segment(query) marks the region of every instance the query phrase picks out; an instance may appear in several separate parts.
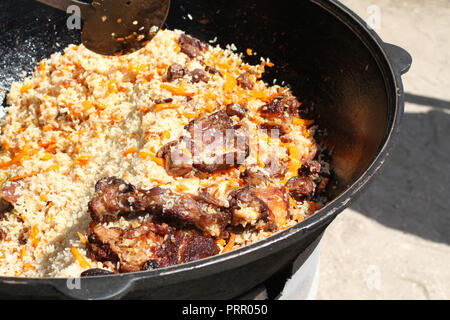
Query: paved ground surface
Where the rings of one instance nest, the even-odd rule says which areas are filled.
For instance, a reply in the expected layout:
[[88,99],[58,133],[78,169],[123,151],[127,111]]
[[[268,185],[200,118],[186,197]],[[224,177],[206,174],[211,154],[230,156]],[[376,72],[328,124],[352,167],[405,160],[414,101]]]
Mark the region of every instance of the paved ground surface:
[[404,76],[404,81],[407,103],[401,136],[394,153],[381,174],[374,181],[360,199],[334,221],[327,231],[322,242],[321,255],[319,299],[450,299],[450,71],[450,0],[342,0],[344,4],[351,8],[367,21],[373,18],[373,4],[379,7],[381,20],[377,31],[384,41],[396,44],[408,50],[414,58],[413,66],[408,74]]

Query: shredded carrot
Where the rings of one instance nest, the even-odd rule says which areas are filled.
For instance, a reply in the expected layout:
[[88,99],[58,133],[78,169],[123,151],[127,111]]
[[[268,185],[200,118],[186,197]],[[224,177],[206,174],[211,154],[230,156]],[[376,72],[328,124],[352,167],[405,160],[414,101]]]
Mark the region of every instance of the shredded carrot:
[[306,120],[299,117],[293,117],[293,124],[295,125],[299,125],[312,126],[310,125],[314,124],[314,120]]
[[10,181],[15,181],[25,178],[30,177],[36,175],[40,173],[40,171],[33,171],[27,174],[14,176],[8,179]]
[[131,221],[133,222],[131,224],[133,228],[135,228],[139,227],[139,223],[135,221]]
[[26,248],[27,247],[23,246],[19,254],[19,259],[22,260],[23,260],[24,256],[25,258],[26,252]]
[[176,185],[176,191],[181,192],[188,190],[188,187],[180,183]]
[[91,156],[89,155],[81,155],[83,156],[79,156],[74,160],[74,164],[79,165],[87,165],[89,162],[91,158]]
[[118,89],[117,85],[113,79],[110,79],[108,82],[108,94],[111,94],[118,93]]
[[79,263],[82,268],[91,268],[91,266],[89,262],[86,259],[79,251],[77,248],[73,247],[72,247],[70,251]]
[[38,236],[39,232],[37,225],[33,225],[30,230],[30,236],[31,242],[33,247],[36,248],[39,243],[40,239]]
[[252,96],[252,97],[268,103],[272,101],[278,94],[276,93],[271,93],[266,91],[250,90],[250,96]]
[[8,151],[10,149],[10,145],[8,141],[5,139],[4,139],[2,143],[3,149],[3,150]]
[[143,158],[149,158],[154,162],[161,166],[164,166],[164,160],[160,158],[159,158],[152,154],[147,152],[140,152],[139,155]]
[[180,106],[179,105],[171,103],[164,103],[160,104],[157,104],[153,106],[154,111],[159,111],[169,109],[176,109]]
[[30,269],[34,269],[37,268],[33,265],[29,263],[24,263],[24,264],[25,271],[32,270]]
[[20,90],[21,94],[27,93],[29,90],[33,88],[33,85],[31,84],[26,84],[22,85],[22,86]]
[[44,161],[47,161],[53,159],[53,154],[49,153],[44,153],[44,154],[40,159]]
[[132,147],[130,148],[123,153],[123,157],[126,157],[127,155],[135,153],[137,151],[136,147]]
[[52,165],[47,168],[44,170],[47,172],[59,170],[60,166],[58,165]]
[[169,131],[165,130],[167,131],[165,131],[162,133],[161,138],[170,139],[170,135],[171,136]]
[[225,253],[231,251],[234,246],[235,242],[235,236],[236,238],[235,234],[231,233],[230,236],[229,240],[226,246],[223,248],[222,253]]
[[237,81],[235,77],[231,74],[230,73],[226,73],[225,78],[226,80],[224,86],[224,91],[228,92],[232,92],[236,87],[237,85]]
[[15,156],[14,156],[12,160],[1,163],[0,164],[0,168],[4,168],[10,166],[14,164],[20,163],[24,157],[28,154],[29,149],[27,143],[22,150]]
[[84,110],[85,111],[86,111],[93,107],[94,106],[92,102],[88,100],[86,100],[82,102],[82,106]]
[[251,56],[253,54],[253,50],[249,48],[248,47],[246,51],[247,55]]
[[186,91],[186,87],[185,89],[184,86],[177,87],[166,83],[162,83],[164,84],[161,84],[161,88],[166,90],[170,92],[175,95],[185,96],[189,96],[191,97],[195,95],[195,93]]
[[88,241],[87,237],[79,232],[77,232],[77,234],[80,240],[83,244],[87,243]]
[[42,127],[42,130],[45,132],[50,131],[54,129],[54,126],[50,125],[46,125]]

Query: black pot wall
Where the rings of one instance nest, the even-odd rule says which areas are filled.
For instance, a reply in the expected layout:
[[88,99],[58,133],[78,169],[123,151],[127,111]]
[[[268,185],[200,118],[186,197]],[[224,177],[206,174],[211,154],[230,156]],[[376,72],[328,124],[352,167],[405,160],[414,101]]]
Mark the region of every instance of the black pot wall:
[[[347,206],[361,188],[381,166],[392,145],[392,136],[397,133],[403,106],[400,70],[394,70],[386,57],[382,41],[366,29],[354,15],[336,1],[240,0],[205,0],[185,1],[173,0],[166,27],[181,29],[203,40],[218,39],[217,43],[223,46],[233,42],[241,53],[250,47],[260,56],[269,57],[276,65],[268,71],[265,79],[271,83],[273,79],[290,84],[306,110],[327,134],[320,136],[321,141],[334,150],[331,162],[335,174],[331,186],[327,192],[332,202],[313,217],[291,229],[255,245],[225,255],[164,270],[85,280],[85,288],[78,292],[66,291],[65,280],[46,280],[32,279],[20,283],[0,277],[0,294],[54,296],[64,295],[80,298],[120,297],[173,298],[227,298],[234,297],[262,282],[289,263],[322,233],[338,212]],[[65,23],[66,15],[30,0],[3,0],[0,4],[0,79],[1,96],[8,91],[11,81],[19,79],[22,70],[31,71],[38,61],[74,42],[79,42],[79,32],[67,30]],[[259,63],[258,57],[245,57],[251,63]],[[191,14],[193,21],[186,17]]]

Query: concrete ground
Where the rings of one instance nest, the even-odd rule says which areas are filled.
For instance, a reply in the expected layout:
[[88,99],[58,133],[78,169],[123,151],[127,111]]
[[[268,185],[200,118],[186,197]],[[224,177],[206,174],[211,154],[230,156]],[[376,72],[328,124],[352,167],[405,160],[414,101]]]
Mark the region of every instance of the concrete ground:
[[[406,95],[406,108],[401,135],[393,154],[382,172],[356,202],[339,216],[326,231],[321,246],[319,299],[450,299],[450,90],[450,0],[343,0],[341,1],[367,21],[374,21],[377,31],[384,41],[396,44],[406,49],[413,57],[413,65],[409,73],[403,77]],[[380,13],[378,21],[374,20],[377,9]]]

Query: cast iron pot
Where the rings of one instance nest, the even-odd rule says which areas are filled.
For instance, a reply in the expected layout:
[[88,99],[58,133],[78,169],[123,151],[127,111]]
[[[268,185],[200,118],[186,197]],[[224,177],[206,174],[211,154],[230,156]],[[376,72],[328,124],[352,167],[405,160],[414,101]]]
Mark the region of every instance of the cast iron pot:
[[[189,1],[173,0],[166,27],[181,29],[205,41],[216,38],[221,46],[234,43],[241,53],[251,47],[259,56],[268,57],[276,64],[265,77],[269,83],[274,79],[288,83],[321,128],[326,129],[326,134],[318,138],[334,150],[331,162],[334,172],[327,194],[331,201],[313,216],[301,223],[265,240],[229,253],[190,263],[153,271],[72,280],[51,278],[35,279],[0,277],[0,295],[4,297],[25,298],[71,298],[94,299],[118,298],[183,299],[225,299],[237,297],[262,283],[300,257],[300,263],[307,258],[328,225],[348,205],[379,170],[392,150],[393,143],[398,134],[404,103],[401,75],[409,69],[411,58],[407,51],[385,43],[354,13],[335,0],[313,0],[309,1],[269,0],[201,0]],[[3,97],[8,90],[12,80],[20,79],[22,70],[31,71],[38,61],[72,43],[80,43],[79,30],[68,30],[66,26],[66,14],[28,0],[2,0],[0,6],[0,85]],[[259,63],[257,57],[248,57],[250,63]]]

